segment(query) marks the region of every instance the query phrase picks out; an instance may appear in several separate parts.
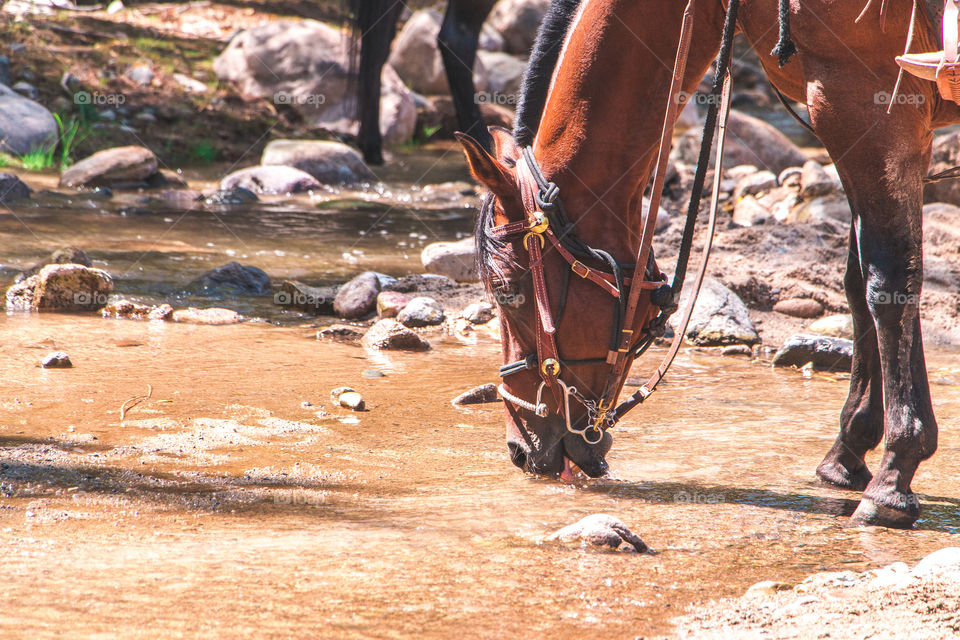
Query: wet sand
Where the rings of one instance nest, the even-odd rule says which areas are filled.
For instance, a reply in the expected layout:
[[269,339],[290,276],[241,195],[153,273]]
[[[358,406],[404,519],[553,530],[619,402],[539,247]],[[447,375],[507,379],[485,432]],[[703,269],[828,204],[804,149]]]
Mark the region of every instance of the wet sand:
[[[960,391],[956,352],[929,353],[941,438],[939,452],[915,477],[925,514],[913,532],[843,528],[857,496],[818,485],[812,472],[834,437],[847,382],[687,350],[660,392],[619,427],[610,460],[613,477],[573,487],[519,473],[507,460],[499,403],[464,411],[449,406],[454,395],[493,378],[499,347],[488,337],[471,346],[448,338],[424,354],[368,354],[358,347],[315,342],[312,328],[252,324],[211,327],[38,314],[0,316],[0,488],[0,541],[3,545],[0,629],[13,637],[361,637],[494,638],[519,635],[629,638],[670,633],[670,619],[701,602],[738,595],[759,579],[795,583],[814,571],[875,568],[899,560],[911,562],[938,548],[959,544]],[[541,544],[538,538],[597,511],[617,515],[657,552],[650,556]],[[355,414],[332,406],[328,391],[345,383],[363,393],[370,411]],[[69,351],[74,369],[45,371],[35,365],[54,348]],[[153,396],[119,417],[125,400],[145,393],[149,383]],[[380,379],[362,376],[372,368],[388,374]]]

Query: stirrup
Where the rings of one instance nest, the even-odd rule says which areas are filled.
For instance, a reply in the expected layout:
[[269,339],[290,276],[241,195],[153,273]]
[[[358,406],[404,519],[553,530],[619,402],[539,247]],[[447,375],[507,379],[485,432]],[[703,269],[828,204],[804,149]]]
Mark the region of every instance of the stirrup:
[[958,57],[958,33],[960,29],[960,0],[945,0],[942,24],[944,49],[938,52],[920,53],[916,54],[906,53],[896,58],[897,64],[905,71],[919,78],[936,82],[940,95],[945,99],[960,104],[960,63]]

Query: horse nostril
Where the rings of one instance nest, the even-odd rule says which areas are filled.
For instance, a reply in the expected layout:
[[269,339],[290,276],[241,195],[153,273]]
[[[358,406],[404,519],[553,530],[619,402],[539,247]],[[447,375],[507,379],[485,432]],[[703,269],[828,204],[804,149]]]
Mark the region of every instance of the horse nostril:
[[508,442],[508,446],[511,462],[516,466],[524,470],[527,462],[527,454],[518,443],[512,442]]

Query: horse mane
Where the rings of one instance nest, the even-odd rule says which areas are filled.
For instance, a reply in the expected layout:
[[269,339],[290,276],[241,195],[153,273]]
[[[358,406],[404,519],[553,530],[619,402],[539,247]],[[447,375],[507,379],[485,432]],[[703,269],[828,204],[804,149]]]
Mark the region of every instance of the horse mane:
[[[539,29],[522,82],[521,93],[516,112],[513,136],[520,147],[531,145],[541,121],[552,77],[569,28],[582,0],[552,0]],[[487,194],[482,201],[475,227],[476,257],[476,268],[481,280],[488,286],[493,278],[503,278],[502,270],[492,258],[502,253],[505,246],[503,242],[492,237],[487,231],[493,226],[494,214],[494,200],[492,194]]]

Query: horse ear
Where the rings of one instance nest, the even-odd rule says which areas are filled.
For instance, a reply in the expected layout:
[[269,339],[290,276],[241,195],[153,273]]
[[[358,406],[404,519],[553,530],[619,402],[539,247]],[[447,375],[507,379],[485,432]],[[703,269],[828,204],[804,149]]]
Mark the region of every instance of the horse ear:
[[487,188],[502,201],[517,197],[518,190],[512,169],[502,162],[490,155],[482,145],[469,135],[459,132],[455,132],[455,136],[462,146],[472,175],[475,179]]
[[515,140],[512,132],[502,127],[496,126],[489,126],[488,130],[494,142],[496,158],[502,159],[507,158],[515,160],[519,158],[520,152]]

